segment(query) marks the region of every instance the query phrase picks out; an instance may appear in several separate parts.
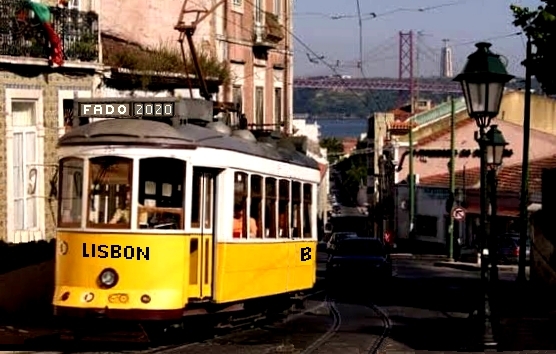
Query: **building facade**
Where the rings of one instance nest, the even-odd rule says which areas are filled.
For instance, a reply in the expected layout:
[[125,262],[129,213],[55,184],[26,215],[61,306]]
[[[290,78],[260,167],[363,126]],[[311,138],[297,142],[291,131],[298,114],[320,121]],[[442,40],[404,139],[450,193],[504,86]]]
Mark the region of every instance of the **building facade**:
[[[291,31],[292,0],[229,0],[218,2],[204,0],[194,1],[154,0],[101,0],[103,9],[101,19],[103,34],[116,37],[148,47],[155,48],[162,46],[178,47],[179,32],[174,29],[185,1],[185,11],[193,11],[184,16],[184,23],[189,24],[195,20],[195,11],[209,10],[207,17],[198,23],[193,38],[198,53],[215,58],[229,65],[230,79],[221,86],[218,93],[214,98],[220,101],[235,103],[246,117],[251,128],[269,130],[281,125],[287,133],[292,133],[293,99],[293,53]],[[125,13],[126,21],[122,22],[120,17]],[[194,90],[194,96],[198,96],[198,90]],[[183,96],[188,97],[188,92],[184,91]],[[189,53],[187,43],[185,52]],[[147,17],[145,9],[149,10]]]
[[[99,45],[98,1],[92,0],[80,0],[39,3],[46,5],[51,15],[45,21],[37,16],[32,6],[21,8],[21,2],[13,0],[0,0],[0,24],[7,30],[0,35],[0,137],[0,208],[0,240],[11,243],[20,243],[54,238],[57,210],[56,195],[57,171],[56,146],[58,137],[64,132],[67,111],[72,105],[72,100],[75,96],[92,97],[99,82],[101,52]],[[49,38],[44,32],[48,26],[54,30],[55,38]],[[60,48],[60,57],[48,48]],[[53,66],[54,60],[62,65]],[[49,41],[57,41],[56,45]]]

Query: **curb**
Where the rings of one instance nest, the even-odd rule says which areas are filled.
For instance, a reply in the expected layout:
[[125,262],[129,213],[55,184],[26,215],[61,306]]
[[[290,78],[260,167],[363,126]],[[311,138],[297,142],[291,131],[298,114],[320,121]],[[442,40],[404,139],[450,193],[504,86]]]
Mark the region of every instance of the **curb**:
[[[480,271],[481,267],[480,264],[472,263],[460,263],[445,261],[435,262],[434,265],[436,267],[442,267],[462,270],[469,271]],[[499,271],[515,271],[517,268],[517,266],[511,265],[498,265]]]
[[480,271],[480,265],[474,264],[468,263],[470,264],[459,263],[449,262],[445,261],[447,262],[435,262],[434,265],[436,267],[440,267],[449,268],[467,271]]
[[448,257],[443,255],[423,254],[399,253],[392,253],[390,255],[392,259],[406,259],[427,260],[444,260],[448,259]]

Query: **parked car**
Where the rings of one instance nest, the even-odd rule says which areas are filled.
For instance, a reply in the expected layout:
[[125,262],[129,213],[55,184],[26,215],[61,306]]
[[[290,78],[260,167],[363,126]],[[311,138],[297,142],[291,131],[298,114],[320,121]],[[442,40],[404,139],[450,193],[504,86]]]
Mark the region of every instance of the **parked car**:
[[336,245],[343,240],[350,238],[356,238],[358,237],[357,233],[353,232],[336,232],[334,233],[333,233],[329,240],[327,244],[327,251],[330,252],[334,251],[336,249]]
[[368,280],[388,281],[392,276],[392,265],[390,257],[386,249],[380,240],[373,238],[346,238],[339,242],[336,249],[332,254],[327,263],[327,279],[334,283],[339,280],[352,282],[353,285],[358,285],[358,278],[361,278],[361,284],[368,286]]
[[[519,254],[520,250],[519,243],[519,235],[513,234],[504,234],[499,237],[498,242],[499,253],[498,254],[498,259],[500,264],[517,264],[519,261]],[[526,256],[526,261],[529,262],[530,256],[530,241],[531,240],[527,239]]]

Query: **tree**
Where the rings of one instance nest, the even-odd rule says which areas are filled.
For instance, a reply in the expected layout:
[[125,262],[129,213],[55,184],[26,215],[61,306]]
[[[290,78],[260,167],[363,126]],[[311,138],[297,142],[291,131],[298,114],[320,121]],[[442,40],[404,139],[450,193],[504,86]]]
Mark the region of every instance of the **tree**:
[[327,149],[328,159],[329,163],[335,163],[339,159],[341,155],[344,151],[344,147],[342,143],[339,139],[332,137],[326,138],[321,139],[320,144],[321,147]]
[[535,50],[530,61],[524,63],[531,71],[541,85],[544,92],[549,95],[556,94],[556,67],[554,64],[556,61],[556,35],[556,2],[549,0],[540,0],[545,4],[532,11],[530,8],[513,5],[510,8],[513,13],[514,19],[513,24],[522,29],[525,34],[530,38]]

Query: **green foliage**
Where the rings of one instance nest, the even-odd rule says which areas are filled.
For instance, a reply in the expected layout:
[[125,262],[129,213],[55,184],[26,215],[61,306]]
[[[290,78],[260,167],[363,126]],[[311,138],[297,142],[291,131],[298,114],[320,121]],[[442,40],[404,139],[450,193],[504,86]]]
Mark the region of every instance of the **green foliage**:
[[327,149],[328,159],[329,163],[335,163],[341,156],[344,150],[343,144],[339,139],[335,138],[323,138],[320,142],[320,147]]
[[[177,48],[163,44],[153,48],[142,48],[138,46],[127,43],[118,43],[103,41],[104,50],[103,59],[104,63],[109,66],[119,68],[124,68],[145,73],[145,81],[149,80],[148,73],[158,73],[162,72],[195,74],[195,69],[191,58],[186,58],[186,62],[184,66],[181,51]],[[201,52],[197,55],[201,69],[206,79],[216,79],[225,83],[229,81],[230,77],[230,71],[228,65],[209,55]]]
[[543,90],[546,94],[556,94],[556,67],[554,64],[556,61],[556,52],[554,49],[556,46],[556,2],[547,0],[541,0],[545,4],[533,10],[529,8],[516,5],[511,5],[510,9],[513,13],[514,19],[513,24],[523,30],[525,34],[531,38],[532,43],[536,49],[530,62],[524,64],[529,66],[533,74],[540,83]]
[[[391,110],[398,106],[400,102],[398,91],[378,91],[358,90],[360,91],[294,88],[294,112],[299,113],[307,113],[312,116],[320,118],[339,117],[344,117],[365,118],[376,112],[382,112]],[[421,93],[420,97],[423,99],[431,99],[435,102],[445,101],[448,94]]]
[[367,155],[363,154],[357,154],[338,162],[335,168],[339,171],[342,177],[343,185],[344,190],[353,201],[357,200],[357,196],[361,183],[365,184],[367,179]]

